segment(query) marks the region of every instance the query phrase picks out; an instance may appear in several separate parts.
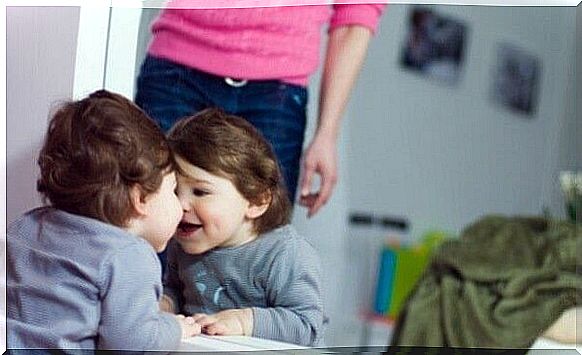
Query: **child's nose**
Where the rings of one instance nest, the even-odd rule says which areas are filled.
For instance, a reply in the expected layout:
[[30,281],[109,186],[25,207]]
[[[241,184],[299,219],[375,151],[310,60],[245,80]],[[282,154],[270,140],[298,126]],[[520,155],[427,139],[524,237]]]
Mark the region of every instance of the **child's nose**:
[[191,207],[189,202],[184,198],[180,198],[179,196],[180,205],[181,203],[182,210],[186,212],[190,210]]

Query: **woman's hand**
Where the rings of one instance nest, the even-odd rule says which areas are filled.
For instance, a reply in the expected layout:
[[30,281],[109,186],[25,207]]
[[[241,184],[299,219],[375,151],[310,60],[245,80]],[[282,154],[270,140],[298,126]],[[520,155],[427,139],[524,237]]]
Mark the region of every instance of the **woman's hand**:
[[[318,211],[328,200],[331,196],[337,181],[337,150],[335,137],[326,137],[322,135],[317,135],[309,146],[304,155],[302,185],[299,199],[299,203],[308,208],[308,217],[315,215]],[[311,191],[313,179],[315,175],[319,175],[320,179],[319,191]]]
[[[320,91],[318,121],[315,135],[309,147],[305,153],[303,161],[303,176],[300,183],[300,204],[308,208],[308,217],[315,215],[331,196],[337,181],[337,153],[336,142],[338,138],[343,114],[353,87],[363,64],[372,34],[372,30],[360,25],[349,25],[336,28],[330,33],[325,58]],[[311,191],[313,175],[320,175],[320,185],[319,190],[315,192]]]

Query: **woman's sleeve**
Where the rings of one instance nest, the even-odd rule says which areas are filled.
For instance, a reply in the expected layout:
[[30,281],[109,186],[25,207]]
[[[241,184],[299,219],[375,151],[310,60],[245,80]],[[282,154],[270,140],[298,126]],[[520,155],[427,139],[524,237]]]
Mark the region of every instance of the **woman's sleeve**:
[[173,314],[160,311],[159,305],[162,289],[160,278],[161,268],[153,249],[149,250],[145,244],[135,243],[118,250],[104,262],[101,274],[101,308],[100,323],[98,327],[98,349],[133,350],[174,350],[179,347],[181,336],[181,329]]
[[318,346],[323,337],[323,322],[324,316],[321,292],[321,268],[319,259],[314,249],[306,242],[292,245],[278,253],[272,260],[265,282],[267,292],[268,308],[253,307],[253,336],[263,338],[281,341],[307,346]]
[[333,31],[335,28],[350,25],[359,25],[370,29],[372,33],[375,33],[379,22],[380,17],[385,9],[386,4],[372,4],[367,3],[363,4],[337,4],[333,5],[333,13],[330,21],[329,32]]

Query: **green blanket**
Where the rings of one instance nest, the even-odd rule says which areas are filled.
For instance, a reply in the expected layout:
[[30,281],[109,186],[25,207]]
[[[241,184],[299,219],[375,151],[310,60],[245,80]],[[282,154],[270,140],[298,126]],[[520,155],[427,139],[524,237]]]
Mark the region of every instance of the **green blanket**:
[[429,265],[405,304],[393,332],[392,345],[478,348],[529,348],[533,343],[566,309],[582,304],[582,274],[579,251],[582,246],[582,232],[580,227],[568,222],[551,221],[540,218],[489,216],[478,221],[464,230],[460,238],[446,242],[435,251]]

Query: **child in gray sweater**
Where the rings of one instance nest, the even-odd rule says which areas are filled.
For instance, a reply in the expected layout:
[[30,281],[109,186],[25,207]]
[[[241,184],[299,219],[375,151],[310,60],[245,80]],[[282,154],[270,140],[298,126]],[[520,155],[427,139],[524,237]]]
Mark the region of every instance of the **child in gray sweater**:
[[200,334],[200,326],[190,317],[178,316],[159,310],[162,289],[160,277],[161,269],[156,253],[165,248],[182,216],[182,209],[174,192],[176,184],[173,155],[163,134],[142,111],[122,96],[101,90],[82,100],[64,103],[51,119],[45,141],[39,156],[40,177],[36,188],[50,204],[30,211],[9,226],[7,233],[7,348],[12,349],[54,348],[65,349],[167,350],[178,349],[181,337]]
[[168,249],[168,267],[164,280],[163,309],[191,315],[201,326],[204,333],[212,335],[246,335],[310,346],[321,345],[324,319],[321,292],[320,261],[313,247],[289,225],[291,208],[277,161],[270,146],[257,130],[244,119],[229,115],[217,109],[207,109],[176,124],[169,133],[169,142],[175,153],[178,166],[178,193],[184,212],[176,234]]

